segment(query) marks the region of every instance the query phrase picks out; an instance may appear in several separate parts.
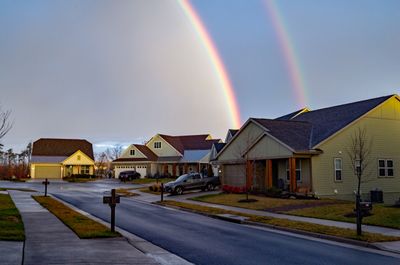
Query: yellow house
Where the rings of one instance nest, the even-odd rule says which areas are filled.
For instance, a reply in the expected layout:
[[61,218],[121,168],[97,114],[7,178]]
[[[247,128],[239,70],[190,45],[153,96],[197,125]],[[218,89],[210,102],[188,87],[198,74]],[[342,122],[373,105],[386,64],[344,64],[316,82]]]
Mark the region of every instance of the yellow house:
[[30,166],[30,174],[32,179],[42,179],[47,178],[58,179],[75,174],[92,175],[94,174],[94,160],[92,144],[86,140],[74,139],[57,139],[41,138],[33,143],[32,152],[32,156]]
[[361,190],[364,198],[369,199],[370,191],[377,189],[383,191],[385,202],[389,203],[400,198],[400,99],[398,95],[390,95],[382,97],[311,111],[306,108],[275,119],[260,119],[250,118],[217,155],[216,161],[222,167],[222,181],[224,185],[244,187],[255,190],[264,191],[269,188],[275,187],[292,192],[313,193],[321,197],[331,197],[343,199],[353,199],[357,184],[357,179],[352,161],[348,155],[352,137],[359,130],[365,130],[369,149],[369,154],[366,160],[365,176],[361,185]]

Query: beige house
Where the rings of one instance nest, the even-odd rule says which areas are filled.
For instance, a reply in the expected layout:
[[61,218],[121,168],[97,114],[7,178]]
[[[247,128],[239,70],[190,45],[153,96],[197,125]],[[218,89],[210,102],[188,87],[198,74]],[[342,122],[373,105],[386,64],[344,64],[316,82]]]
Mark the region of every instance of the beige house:
[[167,176],[176,176],[193,171],[202,172],[209,175],[211,169],[209,162],[211,148],[213,144],[221,141],[218,139],[214,139],[208,134],[196,135],[174,136],[161,134],[157,134],[148,141],[145,145],[133,144],[123,151],[121,157],[113,161],[115,177],[118,178],[119,174],[124,171],[134,170],[140,173],[141,177],[158,175]]
[[33,143],[32,152],[32,156],[30,166],[30,174],[32,179],[42,179],[47,178],[58,179],[75,174],[94,175],[94,160],[92,144],[85,140],[69,139],[57,139],[41,138]]
[[216,156],[216,161],[221,167],[223,184],[233,186],[246,187],[255,190],[263,191],[271,187],[276,187],[293,192],[301,192],[314,193],[318,196],[352,199],[357,186],[357,179],[348,152],[352,137],[358,129],[366,130],[367,140],[371,144],[367,162],[365,181],[360,185],[364,197],[368,199],[370,190],[378,189],[383,191],[385,202],[391,202],[400,197],[400,99],[398,95],[386,96],[332,107],[311,111],[307,109],[303,109],[276,119],[260,119],[250,118]]

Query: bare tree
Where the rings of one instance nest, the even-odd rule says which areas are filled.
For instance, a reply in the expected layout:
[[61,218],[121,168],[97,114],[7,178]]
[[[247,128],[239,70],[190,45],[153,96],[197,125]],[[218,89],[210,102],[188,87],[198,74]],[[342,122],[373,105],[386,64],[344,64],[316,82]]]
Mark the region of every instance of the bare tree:
[[347,154],[351,162],[351,166],[357,179],[356,202],[357,226],[357,235],[361,235],[362,231],[361,232],[362,217],[360,204],[361,200],[361,183],[365,182],[368,174],[366,170],[370,163],[369,157],[371,150],[372,140],[368,138],[367,132],[365,128],[358,128],[350,138],[350,142],[349,146],[347,150]]
[[0,139],[1,139],[11,130],[12,126],[12,122],[10,121],[10,117],[11,111],[9,110],[3,111],[0,105]]
[[109,163],[108,157],[106,153],[107,152],[103,152],[95,154],[96,163],[97,167],[97,170],[96,175],[104,175],[106,173],[104,169],[107,165],[108,168],[108,161]]
[[105,151],[106,156],[107,154],[108,159],[113,160],[117,159],[121,156],[122,152],[122,146],[118,144],[114,146],[111,148],[107,148]]

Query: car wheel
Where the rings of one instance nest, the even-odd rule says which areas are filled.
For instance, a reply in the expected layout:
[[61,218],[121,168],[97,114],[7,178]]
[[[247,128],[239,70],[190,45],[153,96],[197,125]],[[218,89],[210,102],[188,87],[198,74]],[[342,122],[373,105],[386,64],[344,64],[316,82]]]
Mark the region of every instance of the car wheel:
[[213,184],[209,183],[209,185],[208,183],[206,188],[209,192],[210,191],[214,190],[214,188]]
[[182,195],[183,193],[183,188],[179,186],[175,188],[175,193],[179,195]]

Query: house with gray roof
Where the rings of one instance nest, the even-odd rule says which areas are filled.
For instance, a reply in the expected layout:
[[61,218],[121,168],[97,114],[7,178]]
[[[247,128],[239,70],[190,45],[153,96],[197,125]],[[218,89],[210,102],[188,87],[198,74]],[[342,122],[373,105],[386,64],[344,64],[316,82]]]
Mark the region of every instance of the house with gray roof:
[[305,108],[275,119],[250,118],[223,148],[218,153],[215,160],[221,166],[222,174],[222,183],[229,186],[246,187],[253,190],[264,191],[269,188],[274,187],[292,192],[311,193],[321,197],[332,197],[344,199],[352,199],[357,186],[357,180],[354,167],[348,154],[352,138],[358,130],[365,130],[370,150],[366,172],[365,183],[361,183],[364,197],[368,197],[369,191],[377,189],[384,191],[384,201],[393,201],[400,197],[400,99],[398,95],[385,96],[316,110]]

